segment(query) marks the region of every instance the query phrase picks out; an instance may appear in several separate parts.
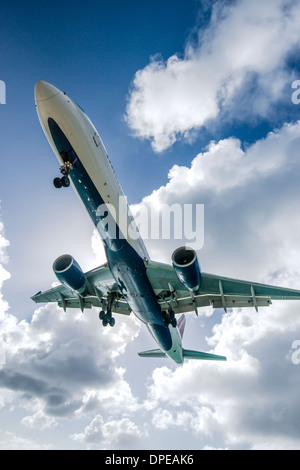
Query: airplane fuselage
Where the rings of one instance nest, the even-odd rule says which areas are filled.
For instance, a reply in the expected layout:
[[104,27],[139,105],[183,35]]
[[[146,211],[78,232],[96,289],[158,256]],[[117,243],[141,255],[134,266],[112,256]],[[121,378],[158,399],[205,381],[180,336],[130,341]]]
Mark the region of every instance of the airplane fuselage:
[[[146,261],[150,257],[140,236],[130,236],[130,230],[124,230],[120,223],[120,200],[123,200],[123,211],[125,197],[116,177],[105,148],[99,135],[89,118],[82,109],[65,94],[49,83],[41,81],[36,84],[35,97],[38,114],[44,132],[61,166],[68,164],[69,168],[68,177],[87,210],[103,241],[109,267],[124,297],[133,313],[145,324],[163,352],[177,363],[183,363],[181,338],[178,328],[164,325],[161,309],[147,275],[146,268]],[[134,227],[134,221],[127,206],[126,209],[130,222]]]

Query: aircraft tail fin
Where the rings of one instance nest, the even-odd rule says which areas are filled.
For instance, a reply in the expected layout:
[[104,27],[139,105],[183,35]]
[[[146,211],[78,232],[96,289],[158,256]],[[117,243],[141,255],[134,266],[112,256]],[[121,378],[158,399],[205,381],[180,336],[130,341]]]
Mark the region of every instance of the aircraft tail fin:
[[153,350],[142,351],[144,352],[140,352],[137,354],[141,357],[146,357],[161,358],[165,358],[167,357],[164,352],[160,349],[151,349]]
[[222,361],[226,361],[227,359],[225,356],[221,356],[209,353],[184,349],[183,350],[183,357],[189,359],[207,360]]
[[182,314],[177,323],[177,325],[181,338],[183,337],[186,321],[186,318],[184,314]]

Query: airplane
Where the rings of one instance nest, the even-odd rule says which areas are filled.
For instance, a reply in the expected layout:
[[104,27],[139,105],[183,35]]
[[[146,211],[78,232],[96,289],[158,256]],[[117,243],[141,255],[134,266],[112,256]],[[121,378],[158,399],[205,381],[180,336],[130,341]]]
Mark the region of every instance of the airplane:
[[[157,348],[138,353],[140,357],[169,358],[179,365],[187,359],[226,361],[226,357],[206,352],[196,351],[183,348],[182,341],[186,320],[185,313],[194,311],[198,316],[198,308],[208,306],[225,309],[251,307],[257,308],[271,305],[272,300],[300,300],[300,291],[292,289],[234,279],[202,272],[194,249],[184,246],[177,248],[172,255],[172,266],[151,260],[138,230],[134,232],[138,236],[132,236],[132,232],[124,230],[120,223],[121,216],[118,202],[124,195],[100,136],[89,118],[80,106],[52,84],[41,80],[35,85],[35,103],[40,124],[59,163],[60,176],[53,179],[54,188],[66,188],[71,185],[79,196],[103,241],[107,262],[103,265],[84,273],[75,259],[67,253],[59,257],[53,262],[53,270],[60,284],[46,291],[38,293],[31,298],[37,303],[54,302],[65,311],[69,308],[90,309],[94,307],[100,308],[99,318],[104,326],[115,326],[115,314],[134,315],[145,325],[157,344]],[[136,228],[134,220],[127,205],[127,211],[131,225]]]

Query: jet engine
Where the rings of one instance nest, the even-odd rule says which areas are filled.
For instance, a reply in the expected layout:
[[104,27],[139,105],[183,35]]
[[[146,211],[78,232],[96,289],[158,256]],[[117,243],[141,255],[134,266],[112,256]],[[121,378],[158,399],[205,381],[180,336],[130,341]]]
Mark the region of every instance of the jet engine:
[[86,280],[85,275],[77,262],[71,255],[66,254],[59,257],[54,261],[53,265],[53,269],[56,276],[60,282],[75,291],[82,296],[86,295],[85,294],[86,288]]
[[201,273],[196,253],[193,249],[184,246],[175,250],[172,255],[172,263],[175,271],[179,279],[186,288],[190,290],[195,292],[199,289],[201,282]]

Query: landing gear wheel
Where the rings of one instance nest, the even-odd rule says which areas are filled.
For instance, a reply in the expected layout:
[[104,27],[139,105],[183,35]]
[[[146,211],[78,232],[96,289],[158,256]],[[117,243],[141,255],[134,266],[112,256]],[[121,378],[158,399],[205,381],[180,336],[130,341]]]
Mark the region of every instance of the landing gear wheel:
[[100,311],[99,315],[99,319],[102,320],[103,320],[105,316],[105,312],[103,311],[104,310]]
[[171,326],[175,328],[177,325],[177,320],[176,320],[174,311],[171,308],[168,312],[166,311],[162,311],[162,317],[164,324],[165,327],[168,327],[171,323]]
[[177,321],[175,317],[175,314],[173,310],[170,310],[169,315],[170,319],[170,323],[174,329],[177,325]]
[[166,311],[162,311],[162,317],[164,321],[167,320],[168,315]]
[[107,311],[101,310],[99,314],[99,318],[102,322],[103,326],[111,325],[109,326],[113,327],[115,324],[115,319],[112,315],[112,309],[116,294],[117,293],[113,292],[108,294],[107,299],[107,303],[103,304],[104,309]]
[[61,183],[63,187],[69,187],[70,185],[70,181],[68,177],[69,176],[63,176],[61,179]]
[[58,189],[62,187],[62,183],[61,178],[58,178],[58,177],[54,179],[53,182],[53,183],[55,187],[56,188]]

